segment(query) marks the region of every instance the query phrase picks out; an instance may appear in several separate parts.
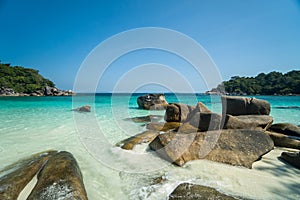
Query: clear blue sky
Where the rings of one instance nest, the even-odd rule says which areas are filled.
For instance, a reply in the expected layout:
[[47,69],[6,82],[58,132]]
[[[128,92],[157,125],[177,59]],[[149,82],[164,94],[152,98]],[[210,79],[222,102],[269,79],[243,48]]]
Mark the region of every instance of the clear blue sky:
[[[269,72],[274,70],[282,72],[300,68],[300,1],[296,0],[174,0],[109,0],[105,1],[63,0],[0,0],[0,61],[18,65],[38,69],[42,75],[54,81],[59,88],[66,89],[71,89],[78,69],[85,58],[93,48],[106,39],[116,34],[129,29],[144,27],[160,27],[172,29],[183,33],[194,39],[204,47],[216,64],[221,73],[222,79],[227,80],[233,75],[248,76],[254,76],[261,72]],[[124,60],[120,59],[116,64],[126,65],[128,69],[142,63],[155,62],[168,64],[168,58],[176,60],[170,56],[162,54],[156,57],[157,52],[149,52],[148,57],[146,52],[138,53],[134,56]],[[109,75],[102,82],[99,90],[110,91],[114,84],[110,80]],[[116,65],[112,70],[112,75],[119,71]],[[195,90],[205,90],[200,87]],[[117,76],[110,78],[117,80]],[[193,79],[192,75],[187,79]]]

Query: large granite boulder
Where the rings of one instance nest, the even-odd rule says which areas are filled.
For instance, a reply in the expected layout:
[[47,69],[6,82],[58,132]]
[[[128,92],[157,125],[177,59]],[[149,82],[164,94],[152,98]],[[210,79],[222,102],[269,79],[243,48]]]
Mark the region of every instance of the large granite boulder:
[[274,145],[280,147],[285,147],[289,148],[300,149],[300,140],[295,139],[289,136],[279,133],[266,131],[266,132],[271,138],[274,141]]
[[222,111],[223,115],[228,114],[236,116],[237,115],[269,115],[270,113],[270,105],[267,101],[254,98],[241,97],[223,96],[222,97]]
[[189,119],[188,123],[197,128],[201,131],[215,130],[219,130],[221,126],[221,123],[222,119],[221,115],[214,113],[205,113],[197,112]]
[[273,149],[274,145],[272,140],[264,131],[256,130],[234,129],[230,129],[226,130],[200,132],[185,134],[178,134],[175,132],[170,132],[158,135],[149,145],[151,149],[156,151],[161,157],[180,166],[184,165],[188,161],[199,159],[207,159],[213,161],[250,168],[252,167],[252,163],[261,158],[261,156]]
[[9,166],[0,171],[0,199],[3,200],[16,200],[18,197],[20,193],[39,171],[42,167],[48,160],[50,156],[54,155],[58,151],[45,151],[47,152],[42,152],[20,161]]
[[272,125],[273,119],[271,116],[267,115],[242,115],[238,116],[226,115],[224,118],[224,124],[223,128],[226,129],[255,129],[260,128],[265,130],[266,129]]
[[300,137],[300,127],[297,126],[289,123],[276,123],[278,124],[274,124],[267,130],[271,131],[284,134],[287,135]]
[[63,151],[55,154],[50,157],[38,175],[38,181],[27,199],[29,200],[44,199],[74,199],[87,200],[87,196],[83,181],[81,172],[79,167],[74,157],[68,152]]
[[279,157],[282,159],[287,162],[293,166],[294,166],[299,169],[300,169],[300,153],[298,152],[282,152],[281,156]]
[[193,109],[195,109],[195,107],[194,106],[190,106],[185,104],[177,103],[172,103],[167,106],[165,114],[165,121],[170,122],[184,122],[187,120],[188,116]]
[[145,131],[145,132],[138,134],[134,136],[128,138],[116,144],[116,146],[118,146],[122,148],[122,149],[131,150],[138,144],[147,143],[148,143],[155,139],[155,137],[159,135],[160,134],[156,131]]
[[169,200],[217,200],[233,200],[237,198],[235,198],[222,193],[213,188],[205,186],[192,184],[190,183],[181,183],[181,184],[177,186],[175,190],[169,195]]
[[140,109],[153,110],[163,110],[167,108],[168,103],[165,98],[164,94],[146,94],[148,95],[140,96],[137,99],[137,103]]

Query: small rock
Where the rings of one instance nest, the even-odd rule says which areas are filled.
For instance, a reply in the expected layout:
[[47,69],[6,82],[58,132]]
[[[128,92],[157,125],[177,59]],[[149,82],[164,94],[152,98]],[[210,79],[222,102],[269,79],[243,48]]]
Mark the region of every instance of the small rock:
[[294,166],[299,169],[300,169],[300,153],[298,152],[282,152],[281,156],[279,157],[281,158],[293,166]]
[[73,111],[86,112],[91,112],[91,106],[87,105],[86,105],[84,106],[83,106],[79,108],[73,109]]
[[237,198],[235,198],[222,193],[213,188],[205,186],[192,184],[190,183],[181,183],[169,196],[169,200],[222,200],[233,200]]

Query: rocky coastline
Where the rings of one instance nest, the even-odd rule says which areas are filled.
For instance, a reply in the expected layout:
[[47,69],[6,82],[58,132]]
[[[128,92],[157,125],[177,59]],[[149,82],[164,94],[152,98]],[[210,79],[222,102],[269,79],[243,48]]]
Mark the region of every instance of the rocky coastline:
[[46,86],[40,90],[37,90],[33,92],[29,93],[20,93],[16,92],[11,88],[4,87],[0,87],[0,96],[70,96],[75,94],[71,91],[73,90],[61,90],[55,87],[52,87]]
[[[139,109],[165,109],[165,116],[156,115],[128,118],[123,120],[131,120],[136,123],[145,123],[146,131],[118,142],[116,146],[129,151],[133,150],[139,144],[148,144],[149,150],[154,152],[158,156],[179,167],[183,167],[188,162],[202,159],[251,169],[254,162],[258,161],[275,147],[284,147],[294,149],[283,153],[277,159],[300,170],[300,127],[286,123],[273,124],[273,119],[270,115],[271,107],[268,101],[253,98],[241,97],[222,96],[222,114],[215,113],[208,109],[204,103],[200,102],[195,105],[188,105],[180,103],[167,103],[163,94],[153,94],[138,98]],[[17,199],[20,193],[33,178],[37,178],[34,188],[28,193],[28,199],[88,199],[81,171],[75,158],[71,153],[64,151],[49,150],[35,154],[0,171],[5,176],[0,176],[0,199]],[[188,183],[180,183],[169,195],[167,199],[242,199],[238,196],[230,196],[210,187]],[[49,96],[56,96],[50,87],[44,89],[42,95]],[[91,106],[85,105],[73,111],[90,112]]]

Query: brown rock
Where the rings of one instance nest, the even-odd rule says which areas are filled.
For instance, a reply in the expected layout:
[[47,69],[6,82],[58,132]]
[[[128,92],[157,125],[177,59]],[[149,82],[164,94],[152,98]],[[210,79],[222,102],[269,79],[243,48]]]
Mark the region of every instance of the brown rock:
[[186,134],[176,134],[174,131],[159,135],[149,144],[151,149],[156,151],[161,157],[180,166],[184,165],[188,161],[199,159],[207,159],[213,161],[251,168],[252,167],[252,163],[261,158],[261,156],[273,149],[274,144],[272,140],[265,132],[259,130],[229,129],[228,130],[214,131],[201,132]]
[[91,112],[91,106],[87,105],[86,105],[84,106],[83,106],[79,108],[73,109],[73,111],[86,112]]
[[189,121],[197,112],[204,113],[211,113],[211,112],[202,102],[198,102],[195,108],[191,110],[191,111],[188,116],[186,121]]
[[55,151],[46,151],[34,155],[26,159],[13,164],[7,167],[0,171],[0,175],[2,175],[0,178],[0,199],[3,200],[16,200],[20,193],[24,188],[32,179],[38,172],[47,161],[51,155],[55,154],[57,152]]
[[271,138],[274,142],[274,145],[280,147],[285,147],[289,148],[300,149],[300,141],[292,138],[286,135],[279,133],[272,132],[266,131],[266,132]]
[[223,115],[226,114],[235,115],[233,116],[240,115],[269,115],[270,111],[270,105],[267,101],[254,98],[241,97],[223,96],[222,97],[222,109]]
[[51,156],[48,161],[38,175],[38,181],[34,188],[27,199],[29,200],[44,199],[74,199],[87,200],[87,196],[83,182],[81,172],[77,163],[74,157],[68,152],[63,151]]
[[156,131],[146,131],[142,133],[141,133],[126,139],[116,144],[116,146],[120,146],[122,149],[131,150],[133,149],[135,145],[139,144],[146,143],[150,142],[155,139],[156,136],[160,134]]
[[300,153],[298,152],[282,152],[281,156],[279,157],[281,158],[293,166],[294,166],[299,169],[300,169]]
[[190,183],[183,183],[176,187],[176,188],[169,196],[169,200],[217,200],[233,200],[237,198],[235,198],[222,193],[213,188],[205,186],[192,184]]
[[184,104],[178,103],[172,103],[167,106],[165,114],[165,121],[170,122],[184,122],[186,121],[189,114],[195,107]]
[[155,131],[161,131],[176,130],[183,124],[179,122],[165,122],[167,123],[159,122],[151,122],[153,123],[148,123],[146,126],[147,129]]
[[214,113],[203,113],[197,112],[190,118],[189,123],[193,126],[197,128],[201,131],[215,130],[219,130],[221,126],[221,123],[222,119],[221,115]]
[[178,128],[177,133],[186,134],[190,133],[194,133],[201,130],[198,129],[198,128],[192,125],[188,122],[184,123]]
[[273,120],[273,119],[271,116],[267,115],[242,115],[238,116],[226,115],[224,125],[224,129],[255,129],[257,128],[266,129],[272,124]]
[[271,131],[284,134],[287,135],[300,137],[300,127],[297,126],[289,123],[276,123],[278,124],[274,124],[267,130]]
[[163,110],[167,108],[168,103],[165,98],[164,94],[149,94],[142,96],[138,97],[137,102],[138,105],[140,109],[153,110]]

